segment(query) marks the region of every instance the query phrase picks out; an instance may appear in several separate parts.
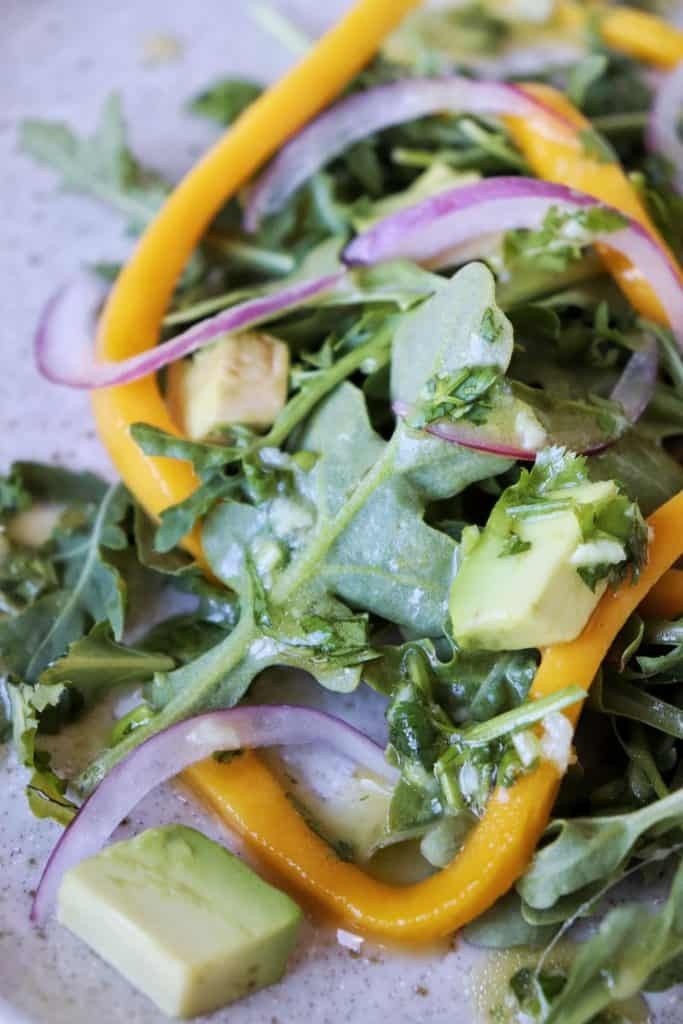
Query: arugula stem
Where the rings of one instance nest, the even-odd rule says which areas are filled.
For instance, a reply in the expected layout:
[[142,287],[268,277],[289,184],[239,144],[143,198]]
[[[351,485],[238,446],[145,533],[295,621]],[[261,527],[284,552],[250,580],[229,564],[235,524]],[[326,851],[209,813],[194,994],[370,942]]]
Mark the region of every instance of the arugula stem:
[[266,31],[295,57],[301,57],[306,54],[315,41],[309,37],[296,25],[288,18],[270,4],[266,2],[252,3],[250,11],[252,18]]
[[259,270],[269,274],[284,276],[293,272],[296,265],[294,257],[284,252],[255,245],[239,239],[227,237],[216,232],[212,232],[207,235],[206,244],[221,256],[226,257],[242,266]]
[[662,700],[626,681],[613,682],[602,689],[602,709],[608,713],[641,722],[677,739],[683,739],[683,713],[677,706]]
[[308,382],[305,387],[290,399],[269,431],[255,443],[255,449],[272,446],[277,447],[281,445],[294,427],[316,406],[321,399],[362,365],[367,359],[372,358],[377,361],[377,370],[387,364],[390,358],[391,342],[391,333],[382,329],[372,340],[353,349],[326,370]]
[[497,302],[505,312],[515,306],[533,302],[596,278],[604,273],[604,269],[596,253],[588,252],[578,261],[570,264],[564,271],[560,272],[526,269],[520,273],[511,275],[508,279],[497,284],[496,293]]
[[487,721],[467,728],[460,733],[460,738],[469,744],[475,745],[486,744],[509,733],[536,723],[550,713],[558,711],[585,698],[587,692],[575,685],[570,685],[546,697],[526,702],[518,707],[503,713]]
[[[241,662],[258,631],[251,610],[251,596],[245,593],[242,604],[250,611],[244,611],[237,625],[227,638],[194,661],[168,674],[168,679],[175,681],[176,686],[187,678],[187,684],[165,706],[162,710],[112,748],[105,751],[96,758],[77,779],[75,787],[80,794],[88,794],[119,761],[144,741],[180,720],[188,717],[199,707],[207,707],[212,690]],[[242,692],[235,694],[234,704],[242,696]],[[200,685],[196,684],[195,679],[201,679]],[[227,702],[222,706],[231,706]]]
[[271,601],[277,605],[283,605],[291,596],[318,568],[323,559],[336,540],[364,505],[370,496],[392,474],[398,445],[398,431],[395,432],[379,459],[360,481],[345,503],[332,519],[323,519],[314,540],[308,545],[304,554],[293,562],[278,580],[271,592]]
[[604,134],[613,135],[628,132],[640,131],[646,127],[648,119],[648,111],[629,111],[599,116],[592,119],[593,128]]

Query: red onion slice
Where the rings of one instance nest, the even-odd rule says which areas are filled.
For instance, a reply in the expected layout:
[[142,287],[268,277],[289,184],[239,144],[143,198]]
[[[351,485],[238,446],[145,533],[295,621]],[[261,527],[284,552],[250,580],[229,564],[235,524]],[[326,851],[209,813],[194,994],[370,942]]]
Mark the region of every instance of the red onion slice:
[[620,403],[630,423],[634,424],[646,410],[654,394],[657,384],[659,365],[659,353],[655,339],[649,339],[645,349],[632,354],[610,396],[612,400]]
[[[452,263],[452,251],[459,245],[491,232],[539,228],[551,206],[569,212],[596,206],[611,209],[590,196],[557,184],[523,177],[498,177],[449,190],[389,216],[353,240],[345,249],[343,257],[348,265],[369,265],[396,258],[406,258],[432,264],[443,253],[443,266]],[[595,240],[623,254],[632,265],[632,273],[648,281],[663,307],[679,345],[683,350],[683,290],[680,273],[667,253],[642,225],[630,218],[626,227],[596,236]]]
[[[609,397],[622,406],[624,417],[621,421],[615,416],[613,430],[609,433],[600,422],[605,412],[596,406],[593,417],[583,414],[581,408],[570,401],[555,398],[551,393],[539,391],[535,401],[526,401],[519,395],[520,385],[512,383],[510,392],[499,398],[486,423],[475,424],[463,419],[454,420],[442,419],[425,425],[425,431],[451,443],[521,461],[533,461],[541,449],[550,445],[560,445],[583,454],[594,454],[607,448],[622,436],[627,425],[634,425],[651,402],[657,383],[659,362],[656,342],[651,338],[645,348],[632,354]],[[397,416],[404,418],[410,416],[413,407],[407,402],[396,400],[391,405]],[[530,441],[529,414],[534,414],[545,433]],[[533,389],[526,388],[522,396],[530,394]]]
[[289,312],[336,288],[345,277],[344,271],[315,279],[298,282],[277,292],[239,304],[197,324],[173,339],[130,358],[115,362],[98,362],[94,356],[93,343],[96,314],[104,294],[103,290],[96,291],[93,279],[81,274],[48,301],[40,320],[34,342],[34,355],[39,372],[52,382],[76,388],[93,389],[125,384],[146,376],[210,343],[222,334],[246,329]]
[[41,926],[52,911],[64,873],[99,850],[121,822],[149,792],[193,764],[210,756],[218,750],[233,751],[249,748],[325,742],[353,761],[361,763],[392,784],[398,779],[398,772],[385,762],[383,750],[365,735],[343,721],[319,711],[299,706],[283,705],[254,705],[207,713],[176,724],[148,739],[115,766],[83,805],[54,848],[44,870],[32,905],[31,920]]
[[673,70],[664,77],[657,91],[648,121],[647,140],[649,148],[670,162],[674,171],[673,183],[677,190],[683,194],[683,143],[679,129],[680,120],[683,114],[683,60]]
[[[427,424],[421,429],[445,441],[472,449],[498,455],[505,458],[524,461],[533,461],[539,448],[524,446],[518,439],[512,422],[502,427],[500,422],[476,425],[462,419],[454,421],[443,419]],[[392,404],[392,408],[396,415],[402,418],[408,417],[412,410],[410,404],[396,399]],[[546,439],[540,447],[544,447],[551,442]],[[514,436],[516,443],[510,440]]]
[[556,133],[570,123],[551,108],[514,85],[489,81],[475,81],[457,76],[439,78],[414,78],[383,85],[351,95],[332,106],[308,124],[284,146],[268,168],[255,183],[248,200],[244,221],[246,231],[254,232],[264,217],[277,211],[296,190],[318,170],[354,143],[380,130],[426,116],[447,112],[480,115],[543,116],[548,133]]

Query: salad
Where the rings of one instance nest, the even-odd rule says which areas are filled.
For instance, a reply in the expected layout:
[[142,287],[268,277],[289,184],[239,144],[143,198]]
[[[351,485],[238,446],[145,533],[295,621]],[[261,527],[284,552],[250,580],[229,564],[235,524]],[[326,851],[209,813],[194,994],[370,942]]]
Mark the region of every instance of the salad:
[[[304,896],[354,934],[415,946],[464,930],[465,941],[489,950],[532,950],[489,1013],[489,1020],[565,1024],[643,1020],[642,997],[683,981],[682,760],[683,684],[683,464],[683,197],[683,37],[663,19],[629,9],[490,2],[415,11],[338,95],[275,148],[265,136],[228,169],[236,186],[215,217],[208,198],[204,214],[130,153],[118,97],[107,100],[95,136],[80,139],[65,125],[32,120],[23,124],[22,149],[58,172],[62,185],[113,205],[141,233],[173,195],[128,267],[93,266],[50,298],[36,331],[36,366],[55,385],[91,389],[98,429],[124,480],[111,485],[78,469],[17,462],[0,481],[1,722],[26,773],[29,810],[65,826],[35,894],[32,918],[40,926],[52,912],[173,1014],[210,1010],[278,979],[297,935],[299,909],[203,837],[160,829],[102,849],[144,795],[180,773],[201,802],[245,837],[289,892]],[[286,762],[253,751],[322,742],[353,766],[334,809],[292,784]],[[226,79],[191,100],[190,109],[229,128],[236,148],[271,101],[254,82]],[[331,710],[254,698],[254,682],[272,669],[304,672],[332,695]],[[205,963],[170,968],[154,935],[187,911],[186,931],[210,932]],[[380,745],[345,721],[344,694],[382,704],[387,741]],[[95,753],[80,773],[68,777],[51,755],[53,735],[85,734]],[[131,633],[130,612],[161,592],[175,612]],[[365,1],[370,54],[372,18],[385,29],[412,5]],[[167,304],[160,281],[174,281],[186,245],[192,252]],[[657,905],[632,899],[632,879],[657,896]],[[290,89],[287,117],[313,102]],[[208,228],[174,234],[193,212]],[[196,172],[211,190],[211,155]],[[162,316],[160,344],[143,337]],[[209,951],[221,966],[209,979]]]

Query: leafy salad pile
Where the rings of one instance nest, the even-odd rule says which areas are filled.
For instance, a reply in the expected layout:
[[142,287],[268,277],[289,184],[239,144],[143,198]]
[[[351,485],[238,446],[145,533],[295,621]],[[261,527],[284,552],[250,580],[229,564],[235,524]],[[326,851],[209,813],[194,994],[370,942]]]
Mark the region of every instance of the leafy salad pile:
[[[205,441],[180,440],[140,422],[134,439],[146,453],[191,461],[201,482],[194,494],[152,523],[123,486],[59,468],[18,462],[0,482],[0,650],[3,674],[0,720],[31,776],[26,793],[33,813],[69,823],[78,803],[122,757],[154,733],[201,710],[232,706],[244,698],[254,678],[270,665],[301,669],[338,694],[369,686],[386,696],[390,757],[399,769],[380,845],[419,841],[419,856],[435,868],[448,864],[483,811],[494,784],[508,785],[539,762],[535,725],[577,695],[527,701],[540,653],[460,649],[450,634],[447,610],[451,583],[473,529],[511,508],[542,508],[560,488],[612,478],[620,482],[623,519],[608,529],[625,544],[625,562],[584,570],[585,585],[614,584],[641,565],[647,540],[642,518],[683,487],[678,444],[683,431],[683,362],[669,332],[637,316],[589,248],[593,235],[616,228],[606,210],[583,222],[580,245],[566,232],[567,216],[552,211],[539,231],[515,231],[493,241],[481,261],[435,274],[405,260],[353,272],[348,286],[268,324],[268,332],[287,344],[291,358],[287,402],[265,432],[229,424]],[[612,1005],[639,992],[660,990],[683,979],[683,885],[680,826],[683,815],[683,622],[644,621],[634,614],[603,664],[575,736],[576,757],[569,766],[543,843],[516,889],[465,931],[469,941],[488,948],[539,947],[539,964],[514,975],[506,1011],[520,1020],[571,1023],[629,1019]],[[228,201],[188,265],[164,322],[165,338],[215,312],[288,281],[321,275],[336,267],[343,242],[386,215],[453,186],[492,175],[526,173],[523,159],[497,120],[442,114],[393,127],[356,144],[312,178],[252,235],[242,233],[240,198]],[[683,209],[663,166],[644,149],[643,130],[652,92],[642,67],[590,40],[584,58],[524,75],[561,86],[593,123],[587,145],[620,157],[663,235],[680,252]],[[93,138],[79,138],[61,123],[25,122],[23,150],[57,171],[62,185],[113,205],[136,232],[153,216],[172,186],[138,163],[128,148],[119,99],[109,98]],[[505,44],[516,25],[481,5],[414,17],[351,89],[443,70]],[[501,388],[512,388],[547,424],[589,422],[616,443],[583,457],[563,448],[547,448],[533,466],[447,442],[423,429],[444,416],[485,423]],[[88,728],[87,711],[133,684],[142,688],[139,704],[113,723],[108,742],[76,779],[62,779],[51,767],[46,737],[78,719]],[[563,971],[547,952],[577,921],[602,915],[616,885],[634,874],[673,879],[658,910],[629,902],[609,911]],[[660,371],[654,395],[635,427],[608,398],[628,358],[653,339],[660,350]],[[160,586],[195,595],[194,610],[164,621],[130,644],[126,632],[129,595]],[[224,80],[191,101],[190,110],[227,126],[260,91],[252,82]],[[177,545],[199,521],[212,580]],[[468,325],[474,323],[498,360],[474,365]],[[413,403],[411,417],[397,420],[391,406],[396,392]],[[526,545],[510,526],[505,557],[513,559]],[[26,525],[48,509],[49,525],[37,539]],[[109,279],[118,268],[102,263],[95,271]]]

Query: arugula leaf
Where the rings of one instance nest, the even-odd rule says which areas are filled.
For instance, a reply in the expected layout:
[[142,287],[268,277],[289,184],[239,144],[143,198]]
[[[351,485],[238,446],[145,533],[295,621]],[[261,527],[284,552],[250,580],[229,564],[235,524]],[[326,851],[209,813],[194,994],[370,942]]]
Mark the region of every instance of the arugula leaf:
[[576,134],[583,148],[584,154],[601,164],[606,164],[613,163],[618,161],[618,155],[613,147],[598,131],[590,127],[581,130]]
[[34,766],[36,758],[35,743],[42,715],[49,709],[58,709],[67,689],[61,683],[41,684],[31,686],[21,683],[16,683],[9,681],[7,688],[11,711],[14,748],[21,763],[29,767]]
[[586,1024],[613,1002],[626,999],[649,987],[649,978],[658,988],[665,976],[663,970],[683,953],[683,864],[676,872],[668,899],[660,911],[654,914],[640,904],[626,904],[610,911],[602,922],[596,934],[581,946],[574,960],[566,982],[559,995],[552,1002],[545,1020],[546,1024]]
[[471,2],[460,7],[421,11],[406,18],[398,30],[390,36],[384,47],[384,51],[390,59],[406,64],[418,73],[446,73],[452,69],[453,62],[459,63],[475,54],[489,54],[497,52],[507,40],[511,30],[509,24],[495,14],[483,3]]
[[526,920],[521,911],[520,897],[515,890],[511,890],[490,908],[465,927],[463,934],[466,941],[472,945],[488,949],[506,950],[514,947],[543,946],[551,939],[556,929],[553,925],[539,925],[531,924]]
[[78,810],[78,806],[66,797],[67,784],[46,766],[34,771],[26,788],[27,797],[30,810],[38,818],[51,818],[65,827],[70,824]]
[[299,376],[298,389],[285,406],[268,432],[263,435],[240,438],[237,434],[232,440],[242,442],[225,445],[183,441],[145,424],[135,424],[131,429],[134,438],[147,454],[189,459],[203,479],[201,486],[182,502],[164,511],[154,544],[157,551],[164,552],[171,550],[213,506],[218,499],[233,496],[241,487],[241,479],[223,476],[222,470],[238,462],[249,459],[262,450],[280,445],[328,393],[364,365],[375,372],[389,360],[392,333],[395,325],[393,317],[368,315],[352,328],[357,343],[338,359]]
[[[253,492],[254,505],[230,500],[221,502],[206,519],[203,532],[204,550],[214,573],[240,596],[240,619],[229,636],[192,663],[155,678],[150,697],[160,713],[92,764],[79,783],[89,789],[118,758],[153,732],[201,708],[232,705],[240,699],[256,673],[269,664],[301,664],[302,650],[287,642],[292,619],[298,620],[295,632],[307,634],[306,623],[313,614],[333,621],[353,618],[339,599],[398,623],[408,624],[425,635],[442,634],[456,543],[450,537],[423,522],[427,502],[453,496],[472,482],[505,470],[509,462],[457,447],[398,425],[389,443],[372,430],[362,393],[350,383],[342,383],[319,405],[299,439],[300,455],[287,458],[280,453],[274,466],[282,468],[274,490]],[[303,665],[326,685],[345,690],[358,684],[361,666],[370,653],[356,640],[339,665],[314,643]],[[475,301],[477,331],[490,303]],[[339,625],[329,625],[326,630],[339,637]],[[318,456],[302,461],[300,454],[308,452]],[[423,338],[414,338],[419,351]]]
[[638,429],[632,429],[603,452],[589,457],[587,462],[592,480],[618,480],[630,498],[637,502],[643,514],[648,515],[683,488],[683,467],[663,449],[645,438]]
[[591,87],[604,75],[609,63],[608,57],[601,53],[593,53],[576,63],[569,72],[567,84],[567,96],[573,104],[581,109]]
[[250,80],[230,78],[225,78],[216,82],[189,101],[187,107],[190,112],[209,118],[225,126],[232,124],[237,118],[263,91],[262,86]]
[[408,403],[419,402],[426,387],[436,391],[442,382],[448,382],[448,388],[464,369],[487,368],[503,374],[509,365],[513,347],[512,326],[496,305],[494,278],[484,264],[472,263],[464,267],[443,287],[414,311],[404,316],[395,337],[392,356],[391,392],[393,399]]
[[135,547],[138,561],[142,566],[160,574],[174,577],[179,584],[182,579],[195,579],[198,583],[201,576],[201,571],[191,555],[179,548],[173,548],[167,552],[158,552],[154,546],[157,529],[156,525],[145,512],[136,502],[134,509],[134,527]]
[[[141,650],[148,651],[155,657],[160,657],[159,651],[170,660],[184,665],[194,660],[225,639],[226,634],[236,622],[232,621],[228,625],[208,620],[199,614],[173,616],[159,623],[146,633],[141,644]],[[166,664],[165,669],[172,667]]]
[[76,687],[84,696],[89,697],[103,689],[109,689],[129,683],[143,682],[157,672],[168,671],[174,667],[174,659],[164,654],[136,649],[114,641],[110,625],[105,621],[96,624],[86,636],[70,644],[67,653],[49,666],[40,676],[40,686],[61,683]]
[[100,477],[87,471],[75,472],[59,466],[27,461],[19,461],[12,464],[11,473],[20,481],[22,488],[30,494],[31,501],[72,505],[84,505],[98,504],[102,501],[108,486]]
[[417,177],[409,187],[399,192],[384,196],[377,200],[371,200],[366,194],[351,205],[350,214],[354,229],[359,233],[368,229],[381,220],[389,215],[448,189],[478,180],[479,176],[476,172],[458,172],[436,157],[426,170]]
[[550,841],[536,851],[530,867],[516,886],[525,905],[533,909],[544,910],[552,907],[566,896],[576,895],[578,904],[592,891],[592,887],[619,874],[624,868],[630,858],[637,854],[637,844],[652,830],[672,829],[679,824],[683,815],[683,789],[638,810],[626,814],[555,820],[547,827],[546,838]]
[[606,713],[640,722],[673,737],[683,740],[683,710],[676,706],[624,680],[602,678],[597,680],[595,687],[591,692],[590,701],[591,706]]
[[34,683],[44,668],[63,653],[71,642],[78,639],[93,622],[109,621],[116,637],[120,638],[123,630],[126,587],[120,572],[105,556],[104,549],[119,551],[127,546],[127,538],[120,525],[129,508],[129,497],[122,485],[113,485],[105,493],[98,507],[91,512],[86,509],[65,515],[55,535],[56,555],[63,569],[62,587],[41,597],[19,614],[0,621],[0,647],[3,661],[15,675],[28,683]]
[[123,118],[119,96],[113,93],[105,103],[93,137],[79,138],[66,124],[34,120],[25,120],[20,128],[20,144],[23,151],[36,160],[49,166],[60,174],[62,187],[70,190],[84,192],[112,206],[125,216],[133,230],[140,231],[158,210],[168,193],[168,187],[156,173],[145,170],[136,161],[127,145],[125,122]]

